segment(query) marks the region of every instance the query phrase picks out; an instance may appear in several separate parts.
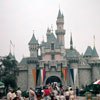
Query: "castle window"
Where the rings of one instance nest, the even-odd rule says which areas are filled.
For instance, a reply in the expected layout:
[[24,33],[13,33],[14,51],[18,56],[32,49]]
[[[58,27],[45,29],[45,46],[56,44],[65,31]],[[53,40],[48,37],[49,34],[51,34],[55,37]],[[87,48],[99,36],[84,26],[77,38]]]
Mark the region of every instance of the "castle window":
[[51,50],[54,50],[54,43],[51,43]]
[[51,60],[54,60],[55,59],[55,55],[53,53],[51,56]]

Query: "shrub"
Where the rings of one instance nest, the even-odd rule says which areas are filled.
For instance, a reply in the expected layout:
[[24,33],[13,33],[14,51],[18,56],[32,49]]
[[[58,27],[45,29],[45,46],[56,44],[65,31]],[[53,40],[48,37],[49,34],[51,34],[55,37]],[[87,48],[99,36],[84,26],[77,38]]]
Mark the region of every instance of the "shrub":
[[22,96],[26,98],[30,97],[29,96],[29,92],[25,91],[22,91]]

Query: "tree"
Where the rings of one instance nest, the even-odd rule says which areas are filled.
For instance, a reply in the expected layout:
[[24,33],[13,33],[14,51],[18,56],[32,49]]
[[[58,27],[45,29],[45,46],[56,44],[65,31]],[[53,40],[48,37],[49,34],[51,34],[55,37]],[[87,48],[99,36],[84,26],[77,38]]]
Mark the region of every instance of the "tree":
[[8,88],[10,87],[14,89],[18,88],[17,87],[17,73],[18,75],[17,61],[16,60],[8,56],[6,57],[5,58],[1,60],[2,64],[2,66],[4,66],[1,76],[2,76],[2,82],[6,83],[5,84],[6,92],[8,92]]

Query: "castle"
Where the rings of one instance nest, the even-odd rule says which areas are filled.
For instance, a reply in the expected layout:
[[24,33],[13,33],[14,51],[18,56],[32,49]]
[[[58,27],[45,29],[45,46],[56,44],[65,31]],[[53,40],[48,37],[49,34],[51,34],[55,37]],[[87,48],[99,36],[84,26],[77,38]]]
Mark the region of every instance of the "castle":
[[[72,36],[71,34],[70,41],[70,48],[68,49],[65,48],[65,41],[64,37],[66,33],[65,29],[64,28],[64,16],[61,12],[60,10],[59,10],[56,23],[57,27],[57,28],[55,31],[55,36],[52,30],[48,28],[46,33],[47,41],[43,41],[41,42],[43,43],[39,44],[33,32],[33,35],[31,39],[28,44],[29,45],[30,57],[23,57],[21,61],[18,66],[19,70],[19,74],[17,80],[17,82],[18,86],[22,88],[22,90],[26,90],[30,88],[30,87],[34,87],[47,84],[49,83],[56,82],[62,83],[63,85],[68,86],[66,85],[82,87],[84,85],[90,84],[90,83],[95,81],[95,80],[99,79],[100,75],[100,62],[98,54],[94,45],[94,48],[91,48],[91,46],[88,46],[84,54],[82,55],[74,48],[73,47],[73,43]],[[40,54],[39,56],[38,51],[40,48]]]

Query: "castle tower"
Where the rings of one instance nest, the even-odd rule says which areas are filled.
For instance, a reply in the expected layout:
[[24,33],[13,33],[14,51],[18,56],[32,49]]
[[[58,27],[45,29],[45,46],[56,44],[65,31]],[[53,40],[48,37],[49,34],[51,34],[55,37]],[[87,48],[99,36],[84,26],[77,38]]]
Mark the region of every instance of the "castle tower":
[[56,33],[57,37],[58,40],[60,45],[64,46],[65,43],[64,38],[65,33],[64,26],[64,18],[63,14],[61,14],[60,8],[58,14],[58,15],[56,23],[57,27]]
[[30,57],[37,57],[38,55],[38,46],[39,46],[38,42],[35,37],[33,32],[33,35],[29,43],[29,45]]
[[94,45],[92,53],[92,58],[97,59],[99,59],[99,56],[95,47]]

